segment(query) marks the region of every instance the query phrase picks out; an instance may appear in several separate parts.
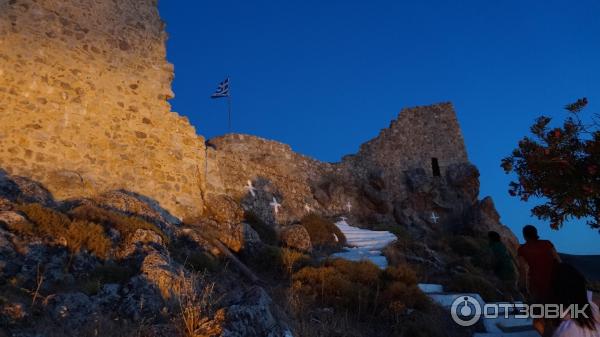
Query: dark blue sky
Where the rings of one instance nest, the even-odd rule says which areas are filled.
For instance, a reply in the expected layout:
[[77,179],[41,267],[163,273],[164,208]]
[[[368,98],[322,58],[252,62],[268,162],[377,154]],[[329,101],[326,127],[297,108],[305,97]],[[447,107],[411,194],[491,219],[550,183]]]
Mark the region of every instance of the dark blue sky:
[[537,224],[544,237],[553,240],[560,251],[574,253],[600,253],[600,234],[579,223],[571,223],[559,232],[551,232],[547,224],[529,216],[531,206],[507,195],[509,178],[499,167],[500,159],[509,154],[537,116],[542,113],[559,118],[564,116],[562,106],[584,96],[590,99],[589,112],[600,112],[600,2],[595,0],[571,2],[567,1],[353,1],[172,1],[162,0],[159,8],[169,31],[168,58],[175,66],[173,110],[189,117],[199,133],[209,138],[227,132],[226,102],[209,100],[217,85],[227,74],[231,77],[233,98],[233,131],[252,134],[288,143],[297,151],[327,161],[337,161],[345,154],[356,152],[360,144],[377,135],[403,107],[450,101],[454,103],[464,134],[470,158],[481,170],[482,196],[491,194],[505,223],[520,236],[520,227],[526,223]]

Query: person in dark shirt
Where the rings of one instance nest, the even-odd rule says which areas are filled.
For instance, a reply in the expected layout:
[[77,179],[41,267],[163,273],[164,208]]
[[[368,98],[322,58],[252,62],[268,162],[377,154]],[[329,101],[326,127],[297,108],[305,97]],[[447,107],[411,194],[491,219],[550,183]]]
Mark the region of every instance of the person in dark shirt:
[[[553,244],[547,240],[540,240],[536,228],[530,224],[523,227],[523,235],[526,242],[518,248],[518,252],[519,266],[521,275],[519,285],[528,295],[528,301],[532,304],[547,304],[552,302],[553,298],[553,287],[556,268],[560,262],[560,258]],[[544,319],[534,319],[534,326],[543,337],[546,329]]]
[[500,234],[494,231],[490,231],[488,234],[489,243],[492,256],[492,267],[496,275],[503,283],[503,291],[507,296],[511,297],[517,287],[517,275],[513,256],[510,253],[502,241]]

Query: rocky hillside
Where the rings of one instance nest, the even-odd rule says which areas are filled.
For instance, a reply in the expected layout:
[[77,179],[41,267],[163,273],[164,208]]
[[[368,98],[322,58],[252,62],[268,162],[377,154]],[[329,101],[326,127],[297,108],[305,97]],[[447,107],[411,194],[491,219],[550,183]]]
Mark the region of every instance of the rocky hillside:
[[[417,281],[440,282],[450,291],[474,291],[491,300],[509,298],[511,289],[504,289],[492,272],[484,233],[498,230],[512,249],[517,240],[501,222],[490,197],[479,197],[479,171],[469,162],[457,118],[450,102],[404,109],[380,134],[337,163],[325,163],[294,152],[288,145],[248,135],[231,134],[205,141],[185,118],[169,110],[173,67],[166,60],[164,25],[153,0],[116,0],[112,1],[0,0],[0,239],[0,335],[13,336],[390,336],[462,336],[471,332],[459,330],[417,287]],[[343,234],[334,223],[342,216],[350,226],[390,231],[398,239],[383,250],[390,266],[383,270],[366,261],[354,262],[327,258],[347,244]]]

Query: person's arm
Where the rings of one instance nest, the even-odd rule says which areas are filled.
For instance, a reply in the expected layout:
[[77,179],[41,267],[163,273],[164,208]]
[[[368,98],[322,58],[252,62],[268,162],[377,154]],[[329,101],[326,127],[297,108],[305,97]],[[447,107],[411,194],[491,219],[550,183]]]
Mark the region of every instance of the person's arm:
[[554,246],[552,243],[550,243],[551,249],[552,254],[557,263],[561,263],[562,262],[561,259]]

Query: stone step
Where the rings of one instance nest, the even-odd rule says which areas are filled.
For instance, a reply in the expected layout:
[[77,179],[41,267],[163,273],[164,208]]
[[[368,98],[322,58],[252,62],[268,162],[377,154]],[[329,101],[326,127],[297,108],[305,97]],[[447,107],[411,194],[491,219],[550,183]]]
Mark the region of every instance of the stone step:
[[441,306],[449,310],[451,308],[452,304],[457,298],[469,296],[475,299],[479,304],[482,309],[485,303],[479,294],[475,293],[431,293],[427,295],[435,302]]
[[428,294],[437,293],[443,293],[444,291],[443,286],[439,284],[433,284],[421,283],[419,284],[418,285],[419,289],[424,293]]

